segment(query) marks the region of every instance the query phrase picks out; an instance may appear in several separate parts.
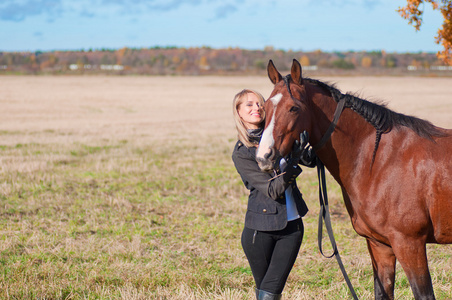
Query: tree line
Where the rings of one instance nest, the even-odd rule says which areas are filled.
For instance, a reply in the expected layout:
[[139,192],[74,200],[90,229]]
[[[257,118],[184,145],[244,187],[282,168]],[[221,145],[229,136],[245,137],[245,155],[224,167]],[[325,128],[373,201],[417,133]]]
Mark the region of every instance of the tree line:
[[293,59],[298,59],[306,71],[310,73],[322,73],[379,74],[415,72],[435,72],[435,70],[449,70],[443,61],[438,58],[435,53],[388,53],[384,51],[371,51],[325,52],[320,50],[307,52],[278,50],[271,47],[267,47],[261,50],[250,50],[237,48],[215,49],[209,47],[187,48],[170,47],[132,48],[125,47],[120,49],[95,49],[71,51],[0,52],[0,74],[98,74],[107,73],[149,75],[245,75],[265,74],[268,61],[272,59],[281,71],[288,70]]

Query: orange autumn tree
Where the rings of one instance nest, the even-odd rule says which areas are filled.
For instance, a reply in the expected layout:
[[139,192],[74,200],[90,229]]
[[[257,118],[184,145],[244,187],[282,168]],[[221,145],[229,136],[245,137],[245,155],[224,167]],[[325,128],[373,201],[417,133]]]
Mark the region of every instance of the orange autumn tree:
[[430,3],[434,10],[440,10],[444,20],[442,27],[438,30],[438,34],[435,38],[436,43],[442,45],[443,49],[437,53],[438,58],[442,59],[446,64],[452,65],[452,0],[407,0],[407,5],[397,10],[401,16],[409,21],[409,24],[413,25],[417,31],[419,30],[423,20],[422,19],[423,10],[425,3]]

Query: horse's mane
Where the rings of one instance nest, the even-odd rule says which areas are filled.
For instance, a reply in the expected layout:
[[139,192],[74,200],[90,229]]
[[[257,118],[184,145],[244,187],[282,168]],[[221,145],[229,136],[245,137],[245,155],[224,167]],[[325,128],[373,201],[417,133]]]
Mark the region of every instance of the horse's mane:
[[303,79],[330,92],[333,98],[338,103],[340,99],[345,98],[345,106],[351,109],[357,113],[376,129],[376,138],[372,161],[373,163],[382,134],[390,132],[394,128],[402,126],[406,127],[412,130],[420,136],[433,141],[433,137],[444,137],[446,134],[430,122],[416,117],[406,115],[392,111],[383,104],[379,104],[368,101],[351,94],[343,94],[336,88],[334,84],[329,84],[316,80],[308,78],[303,78]]

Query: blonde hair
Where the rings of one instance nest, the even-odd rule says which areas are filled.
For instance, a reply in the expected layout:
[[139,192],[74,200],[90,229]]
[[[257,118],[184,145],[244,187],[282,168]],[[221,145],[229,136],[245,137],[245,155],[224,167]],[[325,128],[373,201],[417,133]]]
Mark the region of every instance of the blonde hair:
[[[233,115],[236,127],[238,134],[238,138],[247,148],[256,146],[256,143],[251,141],[248,133],[247,129],[238,113],[238,109],[241,104],[247,100],[248,94],[252,93],[257,96],[259,100],[259,104],[263,107],[265,101],[263,96],[259,92],[249,89],[244,89],[236,94],[233,101]],[[265,120],[265,111],[263,111],[263,115],[262,124]]]

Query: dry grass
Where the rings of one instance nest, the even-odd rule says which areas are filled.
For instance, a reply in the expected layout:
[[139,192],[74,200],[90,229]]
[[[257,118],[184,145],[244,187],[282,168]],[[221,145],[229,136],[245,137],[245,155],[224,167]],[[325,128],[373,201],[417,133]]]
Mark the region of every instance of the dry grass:
[[[254,88],[268,95],[272,86],[265,77],[2,77],[0,83],[0,227],[0,299],[253,299],[253,279],[239,242],[246,205],[246,193],[230,159],[235,137],[230,108],[233,95],[244,87]],[[305,220],[306,232],[301,251],[284,293],[286,299],[344,299],[349,295],[335,260],[327,260],[318,254],[316,235],[318,203],[315,170],[305,170],[298,181],[311,210]],[[451,127],[449,95],[452,91],[451,79],[415,78],[369,78],[331,78],[344,91],[360,91],[365,96],[375,96],[388,100],[391,107],[398,111],[427,118],[442,126]],[[344,263],[360,298],[368,299],[373,297],[373,283],[370,261],[364,240],[353,231],[342,203],[337,185],[329,178],[329,190],[335,233]],[[452,299],[452,250],[450,246],[429,245],[430,267],[438,299]],[[412,295],[402,270],[398,267],[396,294],[398,299],[410,299]]]

